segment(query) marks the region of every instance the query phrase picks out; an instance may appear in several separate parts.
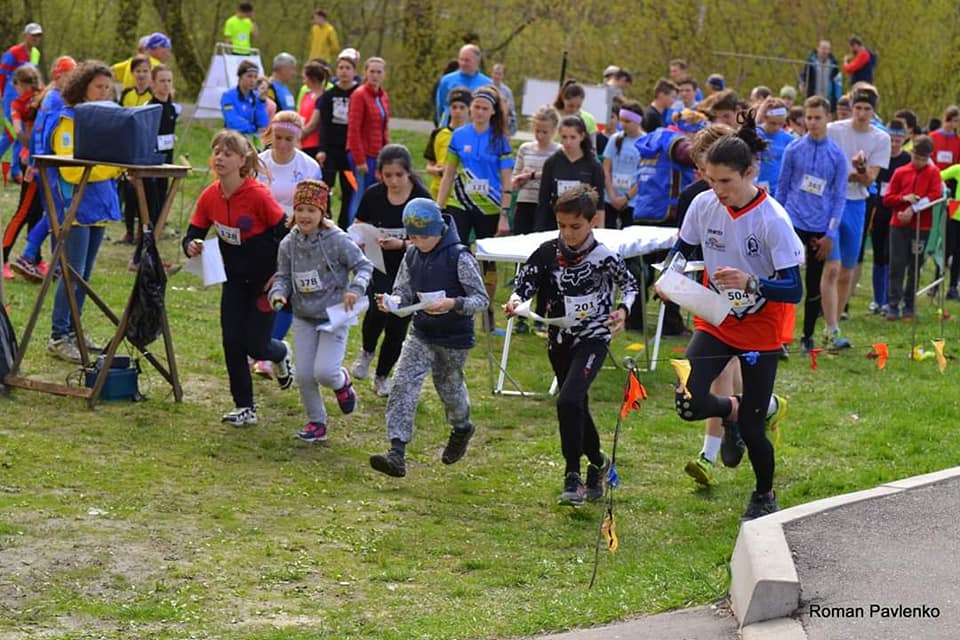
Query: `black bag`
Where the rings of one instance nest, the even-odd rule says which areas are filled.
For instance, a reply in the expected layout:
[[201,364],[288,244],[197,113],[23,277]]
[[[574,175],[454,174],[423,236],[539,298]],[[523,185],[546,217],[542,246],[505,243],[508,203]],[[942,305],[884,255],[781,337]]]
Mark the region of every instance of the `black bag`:
[[155,165],[164,163],[164,155],[158,151],[158,135],[162,111],[161,105],[157,104],[138,107],[122,107],[112,102],[98,101],[75,105],[74,157],[78,159],[133,165]]
[[143,350],[158,337],[162,330],[161,320],[164,310],[166,274],[156,246],[152,231],[146,230],[142,234],[137,250],[137,258],[139,262],[139,269],[135,284],[126,334],[126,338],[134,345]]

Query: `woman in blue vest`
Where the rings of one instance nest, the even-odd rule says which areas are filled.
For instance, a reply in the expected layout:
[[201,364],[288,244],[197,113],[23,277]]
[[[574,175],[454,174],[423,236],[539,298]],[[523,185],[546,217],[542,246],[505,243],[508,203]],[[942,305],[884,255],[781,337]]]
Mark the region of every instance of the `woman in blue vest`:
[[[88,283],[103,238],[106,223],[121,220],[116,178],[121,174],[118,168],[98,165],[92,170],[64,248],[68,265]],[[108,100],[113,96],[114,80],[111,68],[100,61],[84,61],[73,73],[61,93],[65,106],[60,115],[59,120],[46,139],[40,141],[42,154],[72,155],[74,143],[74,107],[84,102]],[[65,280],[61,279],[56,290],[53,309],[51,337],[47,351],[55,357],[72,362],[82,362],[73,323],[80,318],[71,319]],[[51,184],[54,191],[58,217],[63,220],[66,211],[71,205],[74,190],[80,181],[83,167],[64,167],[59,169],[48,169]],[[74,291],[79,311],[82,315],[85,292],[78,285]],[[97,350],[88,340],[87,349]]]

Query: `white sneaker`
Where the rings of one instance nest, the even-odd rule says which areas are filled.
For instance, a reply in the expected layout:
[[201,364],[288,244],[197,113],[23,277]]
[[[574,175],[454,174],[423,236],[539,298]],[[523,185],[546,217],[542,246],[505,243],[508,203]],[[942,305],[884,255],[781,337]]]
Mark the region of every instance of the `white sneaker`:
[[350,373],[354,379],[365,379],[369,374],[369,368],[374,358],[374,353],[361,350],[351,367]]
[[392,387],[392,378],[385,376],[375,376],[373,384],[376,395],[380,397],[389,397]]
[[253,425],[257,424],[256,406],[250,407],[238,407],[222,416],[222,422],[230,424],[238,427],[248,425]]
[[285,390],[291,387],[293,383],[295,372],[294,366],[292,360],[292,349],[287,341],[282,341],[286,349],[286,354],[280,361],[276,363],[276,379],[281,390]]
[[82,363],[81,355],[75,339],[68,335],[57,339],[51,339],[47,347],[47,352],[57,358],[74,363]]

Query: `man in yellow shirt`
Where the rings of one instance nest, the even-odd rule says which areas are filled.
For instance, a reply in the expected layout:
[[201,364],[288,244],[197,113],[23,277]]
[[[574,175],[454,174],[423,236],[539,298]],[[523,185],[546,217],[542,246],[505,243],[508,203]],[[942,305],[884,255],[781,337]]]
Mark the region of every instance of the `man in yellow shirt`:
[[310,59],[320,58],[329,63],[335,61],[337,53],[340,49],[336,30],[333,25],[328,22],[325,11],[318,9],[313,13],[313,23],[310,33],[310,46],[309,55]]
[[254,21],[254,9],[252,3],[243,2],[238,5],[237,13],[226,20],[224,27],[224,33],[232,47],[233,53],[239,55],[248,55],[251,49],[252,39],[258,35],[256,25]]

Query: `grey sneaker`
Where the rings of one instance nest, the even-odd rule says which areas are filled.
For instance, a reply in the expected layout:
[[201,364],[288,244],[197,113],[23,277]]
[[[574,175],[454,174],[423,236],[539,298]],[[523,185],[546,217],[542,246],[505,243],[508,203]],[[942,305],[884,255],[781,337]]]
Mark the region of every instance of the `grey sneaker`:
[[47,347],[47,352],[51,355],[62,360],[74,363],[82,363],[81,355],[78,346],[75,341],[71,336],[64,336],[58,339],[51,339]]
[[357,379],[366,379],[369,374],[369,368],[374,358],[374,353],[361,350],[357,356],[351,367],[350,372],[353,377]]
[[381,376],[375,376],[373,384],[376,395],[380,397],[389,397],[392,387],[392,380],[387,376]]
[[222,416],[222,422],[238,427],[257,424],[256,406],[250,407],[238,407]]
[[378,454],[370,456],[369,461],[372,468],[380,472],[393,477],[404,477],[406,474],[405,460],[404,456],[397,451],[391,449],[385,454]]

